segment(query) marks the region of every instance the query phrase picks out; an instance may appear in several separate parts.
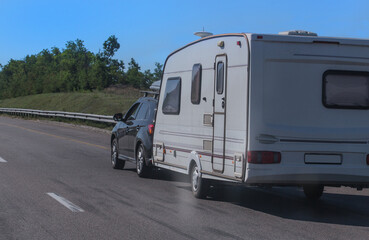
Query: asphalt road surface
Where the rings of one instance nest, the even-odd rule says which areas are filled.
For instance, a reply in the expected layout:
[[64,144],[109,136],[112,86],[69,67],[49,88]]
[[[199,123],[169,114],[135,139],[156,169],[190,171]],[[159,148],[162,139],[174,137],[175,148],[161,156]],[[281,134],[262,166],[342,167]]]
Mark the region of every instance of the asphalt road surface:
[[0,239],[184,239],[349,239],[369,239],[369,190],[358,191],[348,188],[326,188],[323,196],[318,203],[312,203],[306,200],[300,188],[273,188],[269,189],[245,187],[241,185],[224,186],[213,189],[210,198],[203,200],[195,199],[192,195],[186,176],[159,170],[154,172],[152,178],[142,179],[136,175],[134,165],[127,164],[125,170],[113,170],[110,165],[110,134],[105,132],[46,121],[25,120],[0,116]]

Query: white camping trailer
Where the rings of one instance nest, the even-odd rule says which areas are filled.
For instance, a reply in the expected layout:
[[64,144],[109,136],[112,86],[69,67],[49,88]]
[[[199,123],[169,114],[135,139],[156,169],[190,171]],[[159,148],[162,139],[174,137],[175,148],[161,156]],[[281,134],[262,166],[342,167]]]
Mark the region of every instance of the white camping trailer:
[[303,186],[308,198],[320,198],[324,186],[350,186],[360,189],[369,186],[369,40],[320,37],[313,33],[301,31],[291,31],[278,34],[229,34],[209,36],[189,44],[169,55],[165,63],[156,118],[153,147],[153,162],[155,166],[191,175],[192,190],[196,197],[205,197],[209,179],[228,181],[241,182],[251,185],[283,185]]

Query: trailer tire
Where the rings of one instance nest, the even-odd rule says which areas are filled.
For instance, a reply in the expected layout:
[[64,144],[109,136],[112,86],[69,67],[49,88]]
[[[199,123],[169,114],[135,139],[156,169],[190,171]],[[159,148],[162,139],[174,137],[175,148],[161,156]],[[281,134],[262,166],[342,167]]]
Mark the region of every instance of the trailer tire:
[[207,180],[202,178],[201,175],[200,171],[196,163],[192,164],[190,175],[191,187],[193,195],[197,198],[201,199],[206,197],[208,192],[209,186],[209,184]]
[[305,196],[310,200],[316,201],[317,200],[322,196],[324,189],[324,185],[304,185],[303,188]]
[[113,168],[116,169],[123,169],[125,165],[125,161],[118,158],[119,155],[118,150],[117,140],[114,138],[111,144],[111,163]]

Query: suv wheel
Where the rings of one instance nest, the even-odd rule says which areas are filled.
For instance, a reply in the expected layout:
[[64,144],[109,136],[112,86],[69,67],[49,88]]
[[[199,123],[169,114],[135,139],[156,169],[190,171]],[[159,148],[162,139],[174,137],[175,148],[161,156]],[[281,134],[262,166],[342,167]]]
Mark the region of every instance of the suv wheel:
[[115,139],[113,139],[111,146],[111,163],[113,168],[116,169],[123,169],[125,164],[125,161],[118,158],[118,147],[117,140]]
[[136,157],[136,170],[139,177],[146,177],[148,174],[149,170],[150,170],[148,166],[146,166],[146,161],[145,152],[144,148],[142,144],[140,144],[137,150]]

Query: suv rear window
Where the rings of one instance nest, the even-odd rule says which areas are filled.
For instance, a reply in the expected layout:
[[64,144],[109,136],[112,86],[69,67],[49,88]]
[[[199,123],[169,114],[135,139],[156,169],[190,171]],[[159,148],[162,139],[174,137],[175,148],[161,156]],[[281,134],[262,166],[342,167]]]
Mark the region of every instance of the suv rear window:
[[139,120],[143,120],[147,119],[147,115],[149,108],[149,107],[148,103],[142,103],[142,105],[139,110],[137,114],[137,115],[136,119]]
[[333,70],[329,70],[324,73],[323,78],[323,102],[324,106],[328,108],[357,109],[369,109],[369,72],[343,71]]

